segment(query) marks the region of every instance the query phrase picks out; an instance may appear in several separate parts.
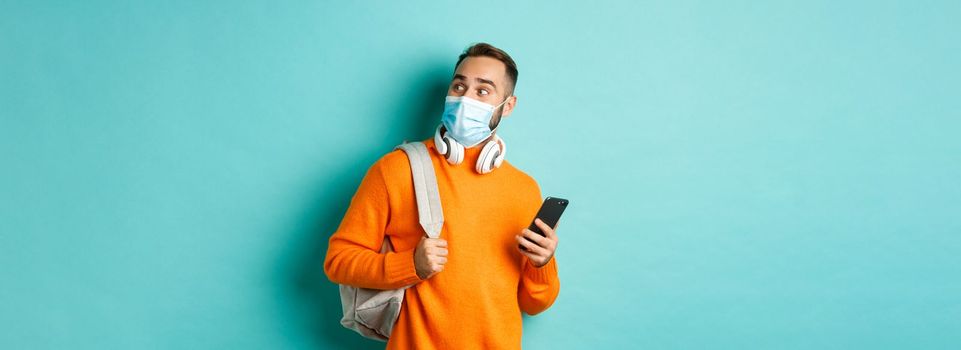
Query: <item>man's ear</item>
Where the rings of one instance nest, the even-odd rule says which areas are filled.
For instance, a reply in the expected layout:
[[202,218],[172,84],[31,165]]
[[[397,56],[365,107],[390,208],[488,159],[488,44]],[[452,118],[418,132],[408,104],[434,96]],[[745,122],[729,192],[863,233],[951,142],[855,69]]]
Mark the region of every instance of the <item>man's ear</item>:
[[517,99],[516,95],[512,95],[504,105],[502,114],[501,115],[502,118],[510,115],[516,105]]

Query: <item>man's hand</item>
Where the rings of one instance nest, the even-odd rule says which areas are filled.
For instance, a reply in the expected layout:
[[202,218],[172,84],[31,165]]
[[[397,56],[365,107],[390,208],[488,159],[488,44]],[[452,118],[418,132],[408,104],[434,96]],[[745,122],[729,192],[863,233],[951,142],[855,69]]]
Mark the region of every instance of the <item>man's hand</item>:
[[[559,241],[554,229],[551,228],[539,218],[535,218],[535,223],[546,236],[542,236],[526,228],[525,228],[520,235],[514,236],[520,245],[518,249],[521,253],[525,255],[535,267],[541,267],[548,263],[553,256]],[[526,251],[520,248],[520,246],[526,247]]]
[[433,275],[443,270],[446,263],[448,253],[446,240],[438,238],[432,238],[422,237],[415,249],[414,255],[414,259],[416,274],[423,280],[429,278]]

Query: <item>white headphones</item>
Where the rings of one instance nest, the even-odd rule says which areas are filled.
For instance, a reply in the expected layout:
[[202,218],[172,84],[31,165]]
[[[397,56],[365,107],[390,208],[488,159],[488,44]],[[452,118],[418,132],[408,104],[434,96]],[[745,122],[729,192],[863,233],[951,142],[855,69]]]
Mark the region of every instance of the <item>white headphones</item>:
[[[484,145],[478,158],[475,167],[475,171],[481,174],[485,174],[489,173],[501,165],[506,154],[506,145],[502,139],[495,134],[493,138]],[[465,147],[452,138],[447,136],[447,133],[442,124],[437,127],[434,137],[435,148],[450,164],[457,165],[464,161]]]

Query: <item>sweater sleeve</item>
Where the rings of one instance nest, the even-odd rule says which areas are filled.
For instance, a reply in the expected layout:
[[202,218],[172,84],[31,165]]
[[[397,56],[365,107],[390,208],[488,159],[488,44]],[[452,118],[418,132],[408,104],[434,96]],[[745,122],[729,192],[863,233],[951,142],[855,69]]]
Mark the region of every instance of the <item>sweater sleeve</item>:
[[332,282],[356,287],[378,289],[395,289],[407,286],[420,281],[414,266],[413,250],[394,252],[380,253],[385,237],[385,233],[389,218],[390,207],[387,188],[382,168],[383,163],[379,161],[369,168],[358,189],[352,198],[349,207],[336,232],[330,237],[324,265],[326,275]]
[[557,270],[556,255],[548,263],[541,267],[536,267],[529,261],[527,257],[524,257],[523,270],[518,291],[518,300],[521,310],[530,315],[535,315],[545,310],[551,306],[559,294],[560,286]]

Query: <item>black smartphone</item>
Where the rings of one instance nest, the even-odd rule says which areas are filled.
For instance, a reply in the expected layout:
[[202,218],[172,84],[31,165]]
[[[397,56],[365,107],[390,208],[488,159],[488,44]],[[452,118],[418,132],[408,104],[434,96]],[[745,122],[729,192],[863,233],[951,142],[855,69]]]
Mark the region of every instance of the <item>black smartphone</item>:
[[[547,197],[544,201],[535,218],[539,218],[550,227],[555,228],[561,216],[569,203],[566,199],[554,197]],[[532,219],[529,229],[534,232],[543,236],[545,235]],[[522,250],[526,250],[523,245],[519,245]]]

